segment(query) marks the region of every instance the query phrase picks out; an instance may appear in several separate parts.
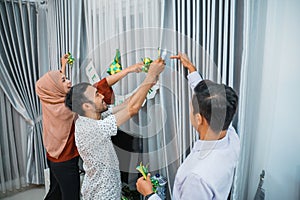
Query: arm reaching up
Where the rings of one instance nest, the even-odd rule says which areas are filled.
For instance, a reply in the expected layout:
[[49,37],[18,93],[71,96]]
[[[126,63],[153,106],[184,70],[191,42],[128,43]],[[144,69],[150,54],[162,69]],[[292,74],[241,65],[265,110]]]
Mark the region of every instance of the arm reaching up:
[[60,60],[61,60],[61,66],[62,66],[61,70],[62,74],[67,75],[65,74],[66,72],[66,64],[68,61],[68,54],[66,54],[62,56]]
[[179,55],[170,56],[171,59],[175,59],[180,60],[183,66],[187,69],[188,69],[189,73],[195,72],[196,70],[195,66],[192,63],[189,59],[186,54],[180,53],[177,54]]
[[172,56],[169,58],[174,59],[180,60],[183,66],[187,69],[188,69],[189,73],[187,77],[188,78],[188,82],[192,90],[194,90],[194,89],[201,80],[203,80],[202,75],[199,73],[197,71],[195,67],[189,59],[186,54],[180,53],[178,55]]
[[133,65],[129,67],[128,67],[116,74],[111,75],[104,78],[98,82],[94,84],[94,87],[96,87],[99,93],[103,94],[105,96],[104,101],[108,104],[113,104],[115,100],[115,96],[113,92],[113,90],[111,86],[113,85],[128,74],[129,73],[135,72],[139,73],[142,69],[143,63],[137,63]]
[[137,114],[143,103],[145,99],[149,89],[155,84],[160,73],[164,70],[164,66],[165,66],[164,60],[160,59],[158,59],[151,63],[150,68],[148,72],[146,77],[143,82],[139,87],[137,91],[130,97],[129,98],[128,102],[125,102],[127,105],[122,109],[114,114],[116,118],[117,123],[117,127],[121,125],[131,118],[133,115]]
[[141,62],[139,63],[137,63],[124,69],[117,73],[106,77],[107,82],[109,86],[112,86],[113,85],[128,74],[134,72],[138,73],[142,71],[142,69],[143,63]]

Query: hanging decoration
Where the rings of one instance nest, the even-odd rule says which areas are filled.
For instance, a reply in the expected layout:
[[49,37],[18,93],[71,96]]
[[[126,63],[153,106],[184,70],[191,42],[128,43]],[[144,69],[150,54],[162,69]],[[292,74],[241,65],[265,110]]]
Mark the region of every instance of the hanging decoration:
[[69,51],[68,54],[68,62],[67,60],[68,64],[73,65],[73,64],[75,60],[75,59]]
[[112,75],[117,73],[121,71],[122,70],[121,61],[121,57],[119,49],[116,49],[116,54],[113,61],[109,67],[107,71],[108,74]]

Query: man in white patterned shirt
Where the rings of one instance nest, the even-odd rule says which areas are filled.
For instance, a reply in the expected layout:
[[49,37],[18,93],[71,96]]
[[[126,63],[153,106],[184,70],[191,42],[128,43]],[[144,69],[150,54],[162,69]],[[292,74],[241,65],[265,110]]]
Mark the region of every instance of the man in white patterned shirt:
[[80,155],[84,162],[84,168],[86,172],[81,191],[83,199],[102,200],[119,200],[121,197],[121,183],[118,158],[116,154],[110,137],[117,134],[117,128],[128,120],[134,115],[137,114],[141,106],[145,99],[149,89],[154,85],[159,75],[163,71],[165,63],[161,58],[151,63],[149,70],[145,79],[136,92],[124,103],[111,109],[107,110],[107,104],[103,101],[104,96],[98,92],[96,88],[87,83],[80,83],[73,86],[67,95],[65,104],[73,111],[79,114],[79,118],[76,120],[75,127],[75,141]]
[[[207,200],[211,199],[222,200],[227,199],[233,181],[234,169],[236,166],[240,149],[239,139],[234,129],[230,124],[237,107],[238,97],[232,88],[225,85],[219,84],[206,80],[202,80],[200,75],[185,54],[180,54],[170,57],[180,60],[184,67],[188,69],[190,73],[188,77],[189,84],[194,91],[191,106],[190,119],[193,126],[199,134],[199,140],[195,142],[193,149],[189,155],[178,169],[175,179],[172,198],[174,200],[183,200],[202,199]],[[152,191],[152,185],[150,179],[150,174],[145,181],[143,177],[139,178],[136,184],[139,192],[144,195],[146,200],[160,200],[160,197]]]

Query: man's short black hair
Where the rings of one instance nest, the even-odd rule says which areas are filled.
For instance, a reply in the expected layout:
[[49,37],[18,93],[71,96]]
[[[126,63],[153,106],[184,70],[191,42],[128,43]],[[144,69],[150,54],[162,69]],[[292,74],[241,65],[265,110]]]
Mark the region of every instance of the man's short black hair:
[[65,100],[65,104],[68,108],[74,112],[78,113],[79,115],[84,116],[85,114],[84,110],[82,109],[82,105],[85,103],[92,103],[84,94],[88,86],[91,86],[91,84],[83,82],[84,83],[80,83],[73,86],[71,88],[67,94]]
[[192,97],[193,114],[199,114],[206,119],[210,127],[214,132],[218,133],[223,130],[227,130],[232,120],[237,108],[238,102],[238,97],[236,93],[232,88],[228,86],[223,84],[219,84],[208,80],[202,80],[195,88],[193,98]]

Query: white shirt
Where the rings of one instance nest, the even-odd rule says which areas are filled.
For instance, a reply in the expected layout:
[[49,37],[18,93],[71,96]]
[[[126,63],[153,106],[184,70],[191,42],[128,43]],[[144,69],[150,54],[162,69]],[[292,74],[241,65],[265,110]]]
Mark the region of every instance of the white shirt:
[[227,132],[226,136],[220,140],[213,141],[197,140],[191,152],[178,169],[175,180],[173,190],[173,199],[177,200],[190,199],[211,199],[222,200],[227,199],[233,181],[234,169],[236,166],[240,149],[239,139],[233,127],[230,127]]
[[[115,200],[121,198],[121,183],[119,167],[119,162],[110,137],[117,134],[117,129],[116,120],[114,115],[111,115],[103,120],[96,120],[81,116],[76,120],[75,127],[75,140],[79,153],[83,160],[83,166],[86,173],[83,182],[81,191],[84,199],[99,200],[101,199],[106,200],[110,199]],[[110,114],[112,110],[108,110],[108,114]]]
[[189,85],[194,92],[194,89],[201,80],[202,82],[202,79],[200,75],[197,71],[195,71],[193,72],[188,74],[188,77],[187,75]]

